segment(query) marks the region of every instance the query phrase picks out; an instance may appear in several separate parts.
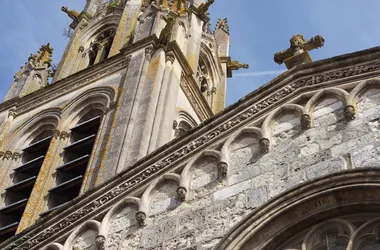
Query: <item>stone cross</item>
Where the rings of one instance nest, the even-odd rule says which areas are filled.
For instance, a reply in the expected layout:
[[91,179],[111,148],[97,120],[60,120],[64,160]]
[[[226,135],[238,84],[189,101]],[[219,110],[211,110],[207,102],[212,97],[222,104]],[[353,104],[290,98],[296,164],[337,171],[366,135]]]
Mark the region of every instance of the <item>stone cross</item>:
[[283,50],[274,54],[274,61],[279,64],[285,63],[288,69],[300,64],[308,63],[313,62],[308,52],[312,50],[323,46],[325,41],[323,37],[319,35],[313,37],[309,40],[306,41],[304,37],[300,34],[293,36],[290,40],[290,48],[286,50]]

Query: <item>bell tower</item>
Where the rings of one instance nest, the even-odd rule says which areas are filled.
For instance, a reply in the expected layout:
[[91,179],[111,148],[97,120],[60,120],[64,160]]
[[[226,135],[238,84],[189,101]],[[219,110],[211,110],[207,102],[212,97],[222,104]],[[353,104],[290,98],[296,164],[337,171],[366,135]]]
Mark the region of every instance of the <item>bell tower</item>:
[[[65,7],[61,8],[72,20],[73,34],[54,77],[55,82],[77,73],[106,63],[106,59],[112,60],[123,55],[131,60],[127,71],[120,80],[115,124],[119,137],[110,144],[120,144],[121,147],[115,147],[108,154],[119,155],[116,165],[114,157],[107,159],[117,166],[117,173],[169,141],[178,134],[178,130],[188,129],[203,121],[224,108],[226,79],[231,69],[231,60],[229,60],[229,34],[227,20],[222,18],[218,23],[215,31],[210,29],[208,8],[215,1],[151,0],[116,0],[112,1],[88,0],[85,9],[80,13]],[[184,114],[190,122],[179,120],[178,114]]]
[[[50,57],[53,50],[49,44],[42,46],[38,53],[29,57],[28,62],[15,76],[15,80],[0,111],[2,121],[0,150],[16,156],[10,161],[3,162],[0,168],[0,176],[4,176],[0,189],[6,190],[0,203],[0,238],[3,239],[30,226],[38,219],[44,217],[69,203],[78,197],[123,172],[133,171],[134,165],[150,153],[160,152],[169,141],[185,137],[193,128],[224,108],[227,77],[232,75],[231,71],[247,66],[231,60],[229,56],[229,31],[226,19],[220,19],[214,31],[210,27],[208,9],[214,1],[191,0],[88,0],[84,10],[77,11],[64,6],[61,10],[71,19],[71,37],[57,69],[51,70]],[[13,191],[25,186],[26,181],[29,187],[15,196]],[[51,84],[46,80],[49,75],[53,77]]]

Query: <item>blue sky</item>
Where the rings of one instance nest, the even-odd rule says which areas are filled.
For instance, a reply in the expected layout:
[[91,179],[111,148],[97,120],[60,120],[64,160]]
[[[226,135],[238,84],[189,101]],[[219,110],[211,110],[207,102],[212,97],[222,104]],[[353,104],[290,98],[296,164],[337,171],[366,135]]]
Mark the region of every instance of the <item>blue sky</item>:
[[[227,94],[227,105],[230,105],[253,90],[264,84],[285,70],[285,65],[278,65],[273,62],[273,54],[278,51],[289,47],[289,38],[298,33],[303,34],[307,39],[318,34],[325,37],[325,46],[311,53],[313,60],[318,60],[373,47],[380,44],[380,16],[378,12],[380,8],[380,0],[312,0],[216,0],[210,10],[213,26],[218,18],[227,17],[230,25],[231,39],[230,55],[233,59],[250,65],[250,69],[234,72],[234,77],[228,81]],[[69,9],[82,10],[86,0],[1,0],[2,4],[0,11],[0,29],[2,36],[0,40],[1,55],[0,60],[0,99],[3,99],[13,80],[13,76],[26,61],[30,53],[35,53],[41,45],[50,42],[54,49],[53,62],[58,63],[68,41],[62,34],[64,28],[68,27],[70,21],[60,9],[62,5],[69,6]]]

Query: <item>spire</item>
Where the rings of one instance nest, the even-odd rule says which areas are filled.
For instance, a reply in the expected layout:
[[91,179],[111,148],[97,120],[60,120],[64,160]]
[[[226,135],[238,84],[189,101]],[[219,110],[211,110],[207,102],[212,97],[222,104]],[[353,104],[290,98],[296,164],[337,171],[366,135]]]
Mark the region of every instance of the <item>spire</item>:
[[41,46],[37,53],[30,55],[26,64],[16,73],[14,77],[14,81],[11,87],[6,96],[5,101],[16,97],[22,97],[48,85],[48,77],[52,76],[51,65],[52,67],[52,60],[51,58],[53,49],[48,42],[46,45]]
[[323,37],[319,35],[313,37],[309,40],[306,41],[302,35],[298,34],[290,38],[290,48],[286,50],[283,50],[274,54],[274,61],[279,64],[285,63],[288,69],[300,64],[308,63],[313,62],[308,52],[309,51],[319,48],[323,46],[325,41]]
[[35,67],[44,67],[45,63],[49,68],[51,65],[51,61],[52,61],[51,57],[52,55],[53,49],[50,44],[51,43],[47,43],[47,45],[42,45],[39,51],[35,54],[31,54],[29,58],[28,57],[28,62],[32,64]]
[[218,19],[218,21],[215,28],[215,31],[220,30],[222,30],[229,34],[230,30],[229,31],[228,19],[226,18],[222,19]]

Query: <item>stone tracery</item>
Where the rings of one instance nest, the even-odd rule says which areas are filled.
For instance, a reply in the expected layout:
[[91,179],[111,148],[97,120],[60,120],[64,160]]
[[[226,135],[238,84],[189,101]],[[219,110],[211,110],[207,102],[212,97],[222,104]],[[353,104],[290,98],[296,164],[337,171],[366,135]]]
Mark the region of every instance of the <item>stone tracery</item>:
[[[378,240],[379,236],[380,220],[379,214],[358,214],[330,220],[321,223],[294,237],[288,242],[293,242],[284,244],[284,246],[279,248],[280,249],[319,250],[325,249],[344,250],[368,250],[377,249],[380,245]],[[301,244],[297,242],[302,242]]]

